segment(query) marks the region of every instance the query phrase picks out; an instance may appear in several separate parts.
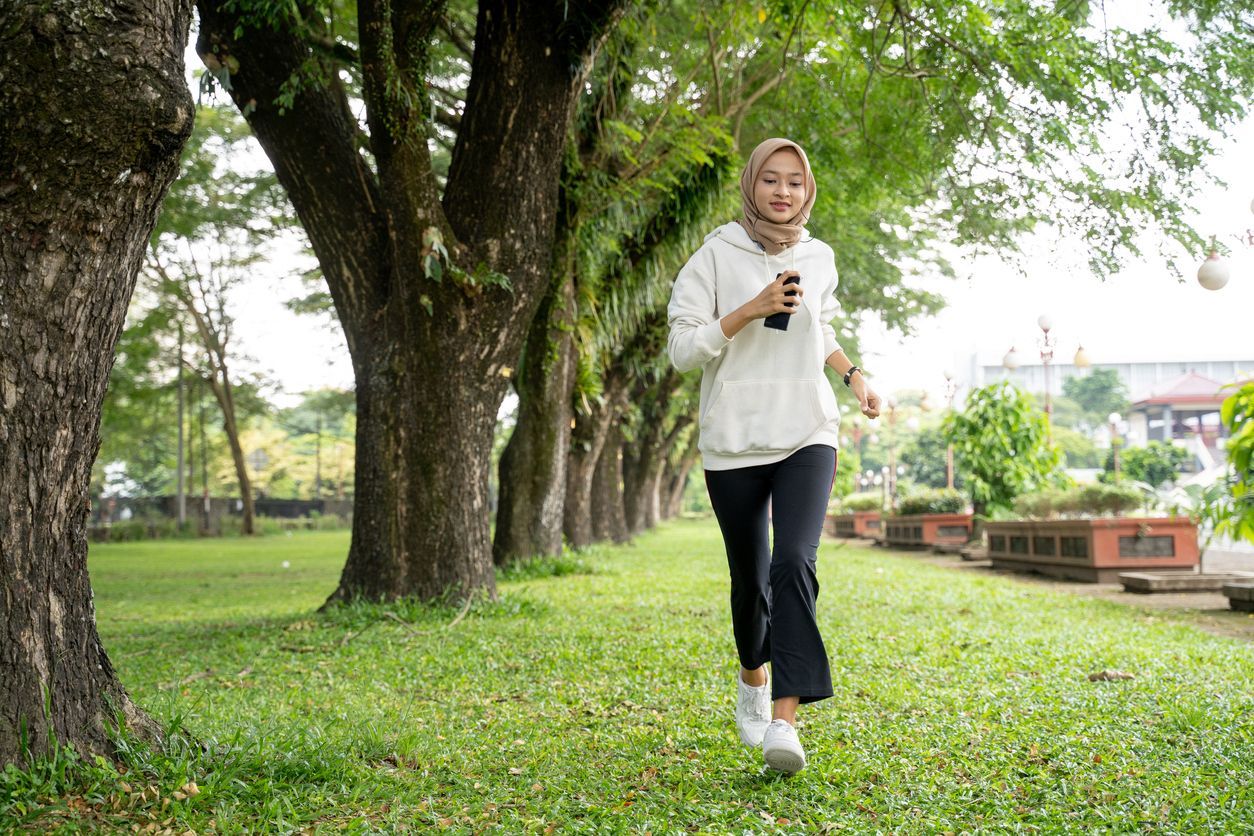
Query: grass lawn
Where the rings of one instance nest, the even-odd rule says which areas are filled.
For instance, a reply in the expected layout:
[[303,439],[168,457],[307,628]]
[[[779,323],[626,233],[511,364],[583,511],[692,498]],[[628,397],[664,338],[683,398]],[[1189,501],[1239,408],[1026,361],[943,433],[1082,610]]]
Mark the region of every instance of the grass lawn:
[[[101,634],[121,677],[138,702],[164,721],[182,725],[197,745],[177,735],[162,753],[126,746],[123,771],[61,755],[29,771],[0,773],[0,831],[11,827],[115,830],[154,824],[175,832],[405,831],[710,832],[1249,832],[1254,829],[1254,650],[1249,643],[1205,633],[1184,621],[991,575],[931,565],[908,555],[821,544],[819,610],[837,695],[799,711],[799,730],[811,764],[793,778],[764,771],[760,754],[740,746],[733,725],[735,662],[721,537],[713,520],[673,520],[629,546],[597,549],[502,582],[499,602],[477,604],[454,626],[458,607],[351,607],[323,616],[314,611],[335,586],[347,547],[346,531],[257,539],[92,546],[90,561]],[[1088,674],[1106,669],[1132,673],[1131,680],[1089,681]]]

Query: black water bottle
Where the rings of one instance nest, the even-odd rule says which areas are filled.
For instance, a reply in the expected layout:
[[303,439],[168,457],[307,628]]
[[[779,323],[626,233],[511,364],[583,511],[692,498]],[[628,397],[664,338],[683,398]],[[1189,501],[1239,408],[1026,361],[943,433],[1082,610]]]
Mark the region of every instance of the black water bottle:
[[[788,329],[790,319],[794,314],[787,312],[777,312],[764,318],[764,323],[765,327],[773,328],[778,330],[785,331]],[[792,284],[799,284],[800,280],[800,276],[793,276],[783,282],[785,285]],[[797,296],[796,290],[786,292],[786,296],[793,297]],[[776,279],[783,273],[777,273]]]

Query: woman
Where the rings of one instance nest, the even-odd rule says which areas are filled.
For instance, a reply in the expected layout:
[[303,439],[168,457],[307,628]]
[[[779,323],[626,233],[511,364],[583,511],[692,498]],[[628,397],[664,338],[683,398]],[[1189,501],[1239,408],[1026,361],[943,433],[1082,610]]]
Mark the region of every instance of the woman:
[[[736,724],[741,740],[750,747],[761,746],[767,766],[792,774],[805,766],[805,753],[794,728],[797,706],[832,696],[829,665],[815,615],[817,548],[835,473],[840,410],[822,367],[829,364],[851,389],[868,418],[878,417],[880,400],[838,344],[830,322],[840,307],[834,295],[838,280],[832,248],[812,237],[803,237],[815,199],[815,181],[803,149],[788,139],[765,140],[753,151],[740,177],[743,217],[714,230],[678,274],[668,309],[670,358],[680,372],[702,367],[699,444],[708,491],[724,538],[730,570],[733,630],[740,662]],[[768,528],[774,523],[774,548],[768,546]],[[774,682],[765,667],[770,660]]]

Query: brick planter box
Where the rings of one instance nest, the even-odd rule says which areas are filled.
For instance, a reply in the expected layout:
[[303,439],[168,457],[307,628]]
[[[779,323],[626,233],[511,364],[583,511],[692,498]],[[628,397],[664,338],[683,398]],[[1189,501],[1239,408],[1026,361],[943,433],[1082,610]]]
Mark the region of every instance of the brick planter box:
[[947,514],[933,514],[890,516],[883,519],[881,538],[889,546],[928,548],[938,545],[964,545],[970,538],[973,514]]
[[863,538],[877,536],[881,533],[881,513],[877,511],[867,511],[827,516],[828,532],[833,536],[847,538]]
[[988,522],[986,531],[993,568],[1032,572],[1079,581],[1106,583],[1119,582],[1119,573],[1163,569],[1187,570],[1197,566],[1199,558],[1196,526],[1185,517],[1173,518],[1095,518],[1033,521],[1026,520]]

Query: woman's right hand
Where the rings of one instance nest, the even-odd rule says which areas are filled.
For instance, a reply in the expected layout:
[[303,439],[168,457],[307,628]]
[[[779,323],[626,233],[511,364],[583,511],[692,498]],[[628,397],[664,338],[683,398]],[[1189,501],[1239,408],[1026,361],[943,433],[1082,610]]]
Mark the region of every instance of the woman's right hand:
[[[720,320],[720,326],[725,337],[732,338],[750,322],[781,312],[794,313],[799,309],[804,292],[798,283],[785,286],[783,282],[792,276],[798,276],[799,272],[790,270],[780,274],[774,281],[762,289],[759,294]],[[793,289],[797,295],[791,296],[784,295]]]
[[[800,276],[796,270],[790,270],[782,273],[770,284],[762,289],[749,305],[751,315],[753,319],[764,318],[779,312],[795,313],[799,308],[804,290],[800,287],[800,283],[786,285],[783,283],[791,277]],[[785,295],[794,291],[796,295]]]

